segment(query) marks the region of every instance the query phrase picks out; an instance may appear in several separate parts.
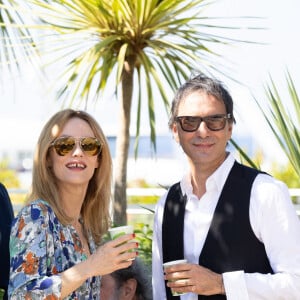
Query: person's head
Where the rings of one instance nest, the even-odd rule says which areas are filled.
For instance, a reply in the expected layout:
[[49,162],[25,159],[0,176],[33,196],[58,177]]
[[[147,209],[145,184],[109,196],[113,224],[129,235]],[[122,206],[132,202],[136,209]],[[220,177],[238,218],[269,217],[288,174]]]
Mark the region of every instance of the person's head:
[[[81,213],[86,228],[91,231],[96,241],[99,242],[102,235],[107,230],[109,223],[109,205],[111,197],[111,188],[112,162],[108,144],[101,128],[94,118],[86,112],[69,109],[65,109],[54,114],[43,128],[39,137],[34,160],[32,184],[32,190],[29,200],[33,200],[40,198],[49,202],[56,213],[61,222],[65,224],[69,222],[70,218],[65,213],[61,206],[59,194],[60,187],[66,184],[70,184],[86,185],[86,195],[82,206]],[[79,168],[82,172],[68,172],[68,168]]]
[[233,124],[235,121],[233,113],[233,103],[232,98],[221,82],[215,79],[207,77],[201,74],[190,79],[179,88],[172,103],[170,119],[169,120],[169,126],[172,131],[177,142],[179,142],[186,154],[193,163],[213,163],[224,158],[226,146],[228,141],[231,137]]
[[152,291],[150,275],[149,271],[140,259],[136,259],[131,266],[127,268],[118,270],[110,274],[102,276],[100,293],[100,298],[104,300],[152,300]]

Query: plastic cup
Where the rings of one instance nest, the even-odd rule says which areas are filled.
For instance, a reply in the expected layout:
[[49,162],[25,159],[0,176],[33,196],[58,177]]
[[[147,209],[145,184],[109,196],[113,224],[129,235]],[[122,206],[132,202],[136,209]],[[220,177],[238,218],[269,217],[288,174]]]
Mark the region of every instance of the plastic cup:
[[[167,262],[163,264],[163,268],[165,269],[171,266],[173,266],[179,264],[187,263],[187,260],[186,259],[182,259],[180,260],[176,260]],[[172,295],[175,296],[179,296],[187,293],[184,292],[176,292],[171,289]],[[182,279],[177,280],[180,281],[184,279]],[[176,279],[175,281],[177,281]]]
[[[108,231],[110,236],[111,240],[113,240],[123,235],[128,234],[133,234],[134,230],[132,225],[127,225],[123,226],[115,227],[109,229]],[[134,258],[132,259],[128,259],[128,261],[133,260],[134,260]],[[129,250],[129,252],[135,251],[133,250]]]
[[111,240],[113,240],[123,235],[128,234],[133,234],[133,226],[131,225],[124,225],[126,226],[113,227],[108,230]]
[[2,300],[4,298],[5,290],[1,288],[0,289],[0,300]]

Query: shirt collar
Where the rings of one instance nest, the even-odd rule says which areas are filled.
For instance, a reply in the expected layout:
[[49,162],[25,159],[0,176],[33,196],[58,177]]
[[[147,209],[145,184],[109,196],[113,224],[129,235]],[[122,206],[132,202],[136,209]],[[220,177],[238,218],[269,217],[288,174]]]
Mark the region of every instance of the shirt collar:
[[[220,193],[223,188],[224,185],[230,171],[235,161],[234,156],[229,151],[228,154],[225,160],[224,161],[214,172],[207,180],[206,184],[207,190],[209,190],[213,188],[216,188],[219,193]],[[184,176],[181,181],[180,184],[183,194],[186,194],[189,200],[189,196],[193,195],[193,190],[191,182],[191,176],[190,172],[189,172],[184,175]]]

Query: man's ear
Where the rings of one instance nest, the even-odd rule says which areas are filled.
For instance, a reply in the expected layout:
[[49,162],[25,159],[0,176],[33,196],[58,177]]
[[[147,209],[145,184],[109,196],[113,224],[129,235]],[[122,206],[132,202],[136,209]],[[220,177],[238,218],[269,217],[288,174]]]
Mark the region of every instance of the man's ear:
[[127,281],[123,283],[122,288],[122,300],[130,300],[135,299],[134,297],[136,292],[137,284],[137,283],[136,279],[132,278],[130,279],[127,280]]
[[177,125],[175,122],[172,126],[172,130],[173,136],[176,142],[179,143],[178,130]]

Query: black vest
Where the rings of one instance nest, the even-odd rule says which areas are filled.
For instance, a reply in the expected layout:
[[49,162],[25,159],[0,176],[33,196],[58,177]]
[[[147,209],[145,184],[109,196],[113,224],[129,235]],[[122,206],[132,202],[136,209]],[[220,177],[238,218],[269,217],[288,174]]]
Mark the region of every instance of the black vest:
[[[206,267],[219,274],[231,271],[243,270],[248,273],[256,272],[265,274],[273,272],[266,254],[264,244],[257,239],[251,227],[249,213],[250,195],[253,182],[259,171],[245,166],[235,162],[225,183],[215,210],[213,218],[202,250],[199,259],[199,265]],[[170,188],[165,205],[162,226],[162,236],[163,262],[184,258],[183,239],[184,216],[186,201],[186,195],[182,195],[179,182]],[[223,295],[203,296],[199,295],[197,299],[207,299],[222,300],[227,298]],[[177,299],[171,293],[170,289],[166,286],[167,299]]]

